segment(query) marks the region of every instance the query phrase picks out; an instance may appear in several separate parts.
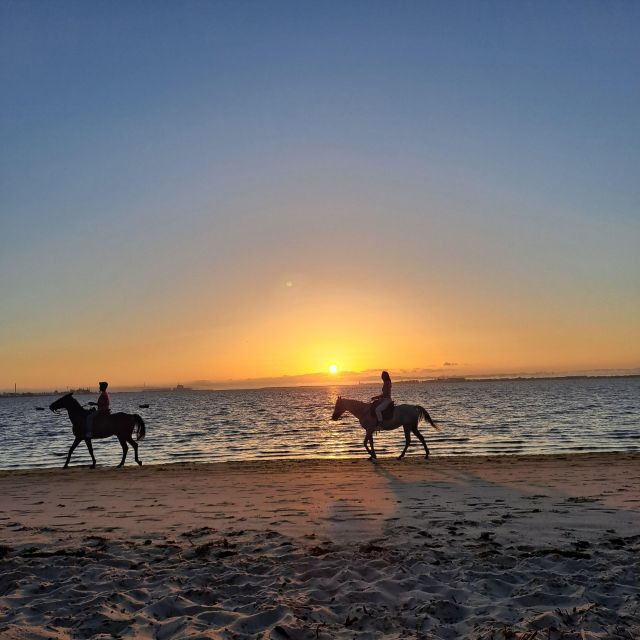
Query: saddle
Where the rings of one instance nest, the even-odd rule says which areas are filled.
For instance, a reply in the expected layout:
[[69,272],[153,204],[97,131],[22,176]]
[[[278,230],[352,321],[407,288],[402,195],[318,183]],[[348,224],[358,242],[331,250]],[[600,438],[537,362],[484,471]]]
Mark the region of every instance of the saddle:
[[94,411],[93,423],[91,431],[92,431],[92,439],[107,437],[105,436],[111,435],[111,419],[112,413],[103,411],[101,412]]
[[103,412],[97,412],[93,424],[93,438],[101,437],[110,429],[111,415],[109,411],[109,413]]
[[[395,404],[392,400],[387,408],[383,410],[382,414],[383,420],[387,420],[392,418],[395,406]],[[375,411],[376,407],[381,403],[381,400],[376,400],[370,403],[370,414],[372,418],[376,419],[377,417]]]

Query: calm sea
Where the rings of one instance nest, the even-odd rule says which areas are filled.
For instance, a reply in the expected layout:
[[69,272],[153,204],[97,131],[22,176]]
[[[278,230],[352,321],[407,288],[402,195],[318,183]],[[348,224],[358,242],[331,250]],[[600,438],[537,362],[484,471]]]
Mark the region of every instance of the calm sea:
[[[442,427],[440,434],[427,425],[420,426],[434,455],[462,455],[583,452],[592,451],[640,451],[640,378],[612,378],[466,382],[446,382],[395,384],[393,391],[396,402],[422,404]],[[147,426],[147,438],[141,443],[140,454],[144,463],[201,462],[287,458],[364,457],[363,432],[356,420],[348,414],[336,423],[329,420],[337,394],[365,400],[379,391],[379,386],[357,386],[218,391],[112,393],[112,410],[142,414]],[[52,397],[0,398],[0,469],[11,469],[60,466],[73,439],[66,412],[37,411],[36,407],[48,407]],[[122,452],[116,438],[93,442],[99,465],[117,465]],[[381,456],[399,454],[404,443],[401,429],[376,436],[376,448]],[[75,451],[72,463],[90,462],[83,444]],[[415,438],[408,454],[420,454],[422,449]],[[95,400],[96,396],[78,396],[80,402]],[[134,462],[130,451],[128,463]],[[148,402],[149,408],[138,408]]]

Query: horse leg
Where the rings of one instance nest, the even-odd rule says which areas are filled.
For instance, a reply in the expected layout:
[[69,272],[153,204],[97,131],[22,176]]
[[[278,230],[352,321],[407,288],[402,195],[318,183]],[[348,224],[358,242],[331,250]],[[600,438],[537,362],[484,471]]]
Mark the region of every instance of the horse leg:
[[[376,455],[373,446],[373,439],[372,434],[367,430],[363,443],[366,450],[370,457],[369,459],[372,460],[376,459]],[[371,441],[371,449],[368,444]]]
[[83,439],[80,437],[76,437],[74,441],[69,450],[67,458],[65,463],[63,467],[65,469],[67,468],[70,461],[71,456],[73,452],[81,441]]
[[424,437],[423,436],[418,429],[417,425],[413,427],[412,431],[420,441],[422,444],[425,450],[425,458],[429,458],[430,452]]
[[138,457],[138,444],[133,440],[132,435],[129,435],[126,441],[130,444],[131,444],[134,450],[134,451],[135,460],[140,467],[142,464]]
[[363,443],[364,446],[367,452],[370,456],[372,455],[368,445],[369,436],[368,432],[365,436]]
[[121,436],[118,436],[119,441],[121,445],[123,452],[122,459],[119,465],[117,465],[117,469],[123,466],[125,462],[128,450],[128,446],[125,438]]
[[405,444],[404,448],[398,459],[401,460],[405,455],[410,445],[411,441],[411,433],[410,429],[406,426],[404,426]]
[[377,458],[374,447],[373,433],[369,433],[369,440],[371,447],[371,456],[372,460],[376,460]]
[[92,459],[92,464],[90,468],[95,468],[96,464],[96,460],[94,454],[92,445],[91,440],[90,438],[85,438],[85,442],[89,452]]

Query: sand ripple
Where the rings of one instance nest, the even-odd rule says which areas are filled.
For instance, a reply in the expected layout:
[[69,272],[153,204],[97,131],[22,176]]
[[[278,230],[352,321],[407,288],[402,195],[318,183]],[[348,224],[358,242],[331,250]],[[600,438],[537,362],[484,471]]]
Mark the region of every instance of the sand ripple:
[[[0,581],[0,633],[3,638],[231,638],[373,638],[383,637],[484,638],[640,638],[640,589],[637,568],[640,536],[627,537],[617,546],[604,539],[596,542],[597,552],[579,553],[574,545],[556,549],[519,548],[465,537],[450,539],[444,532],[433,534],[434,543],[447,543],[436,549],[400,526],[392,533],[405,545],[375,542],[334,545],[327,540],[298,540],[270,531],[242,531],[208,532],[194,540],[156,539],[151,544],[105,540],[97,547],[90,538],[80,547],[26,547],[11,549],[3,560]],[[313,548],[325,545],[328,552],[311,556]]]

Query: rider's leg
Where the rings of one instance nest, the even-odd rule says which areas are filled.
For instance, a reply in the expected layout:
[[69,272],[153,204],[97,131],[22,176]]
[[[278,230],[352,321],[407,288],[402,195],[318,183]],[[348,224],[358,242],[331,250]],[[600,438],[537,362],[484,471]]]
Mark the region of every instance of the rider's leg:
[[383,398],[380,402],[375,409],[378,425],[382,423],[383,419],[382,417],[382,413],[389,405],[391,401],[389,398]]
[[93,423],[96,415],[96,411],[90,411],[87,416],[85,428],[85,438],[91,438],[93,431]]

